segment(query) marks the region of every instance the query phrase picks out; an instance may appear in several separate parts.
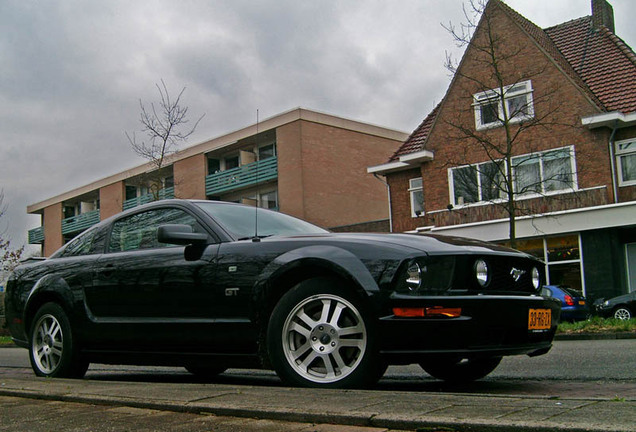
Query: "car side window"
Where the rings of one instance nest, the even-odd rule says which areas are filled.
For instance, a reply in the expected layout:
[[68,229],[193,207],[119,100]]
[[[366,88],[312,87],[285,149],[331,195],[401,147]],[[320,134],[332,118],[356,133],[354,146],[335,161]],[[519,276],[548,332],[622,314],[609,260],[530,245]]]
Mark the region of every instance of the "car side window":
[[85,233],[77,237],[68,244],[65,248],[60,257],[71,257],[78,256],[87,255],[91,253],[93,240],[95,232],[94,230]]
[[202,231],[195,218],[184,211],[180,209],[167,209],[156,209],[136,214],[114,222],[111,234],[108,248],[109,252],[121,252],[134,250],[162,248],[172,246],[163,243],[159,243],[157,239],[157,229],[160,225],[167,224],[182,224],[191,226],[196,233]]

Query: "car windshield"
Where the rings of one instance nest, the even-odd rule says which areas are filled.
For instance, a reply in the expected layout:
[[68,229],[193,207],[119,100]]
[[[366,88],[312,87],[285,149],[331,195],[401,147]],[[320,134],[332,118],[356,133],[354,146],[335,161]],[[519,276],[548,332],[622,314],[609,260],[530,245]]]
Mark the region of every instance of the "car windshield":
[[228,204],[222,204],[211,202],[197,202],[195,204],[207,213],[230,233],[238,239],[245,239],[254,237],[256,233],[260,237],[265,237],[277,235],[296,235],[319,234],[329,233],[328,231],[304,221],[281,213],[259,208],[256,216],[256,208],[248,206]]

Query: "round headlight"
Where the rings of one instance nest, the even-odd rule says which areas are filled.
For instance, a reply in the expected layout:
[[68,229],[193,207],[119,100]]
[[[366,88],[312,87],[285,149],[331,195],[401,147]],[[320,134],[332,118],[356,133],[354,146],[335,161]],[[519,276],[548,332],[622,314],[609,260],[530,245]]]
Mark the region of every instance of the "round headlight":
[[531,274],[532,278],[532,282],[533,286],[535,289],[539,289],[540,285],[540,273],[539,271],[535,266],[532,270]]
[[490,275],[488,265],[484,260],[480,259],[476,261],[474,268],[475,270],[475,276],[478,283],[482,288],[488,285],[490,279]]
[[416,261],[412,261],[409,265],[407,269],[407,277],[406,281],[408,288],[412,291],[417,289],[420,287],[422,280],[422,274],[421,269],[419,265]]

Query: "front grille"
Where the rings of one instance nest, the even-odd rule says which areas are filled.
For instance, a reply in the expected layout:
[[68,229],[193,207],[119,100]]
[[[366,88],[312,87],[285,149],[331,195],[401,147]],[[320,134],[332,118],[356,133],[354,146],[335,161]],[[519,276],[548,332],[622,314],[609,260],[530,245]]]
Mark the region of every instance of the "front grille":
[[[536,267],[539,271],[541,275],[541,281],[543,281],[543,265],[538,261],[529,258],[518,256],[484,255],[482,256],[468,255],[460,258],[461,265],[457,266],[452,290],[466,290],[494,294],[523,293],[533,293],[537,292],[532,282],[532,269]],[[476,281],[474,268],[475,262],[480,259],[486,260],[490,273],[490,279],[485,287],[480,286]]]

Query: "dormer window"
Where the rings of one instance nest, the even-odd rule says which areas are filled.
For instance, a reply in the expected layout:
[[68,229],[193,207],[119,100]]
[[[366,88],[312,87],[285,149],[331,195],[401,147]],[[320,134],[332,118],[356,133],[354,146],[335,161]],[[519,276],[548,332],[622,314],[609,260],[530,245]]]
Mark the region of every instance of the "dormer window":
[[503,88],[503,96],[498,89],[489,90],[473,95],[476,129],[481,130],[501,126],[507,118],[509,123],[517,123],[534,117],[534,113],[531,80],[526,81],[507,86]]

